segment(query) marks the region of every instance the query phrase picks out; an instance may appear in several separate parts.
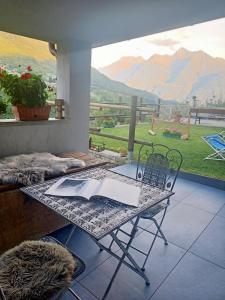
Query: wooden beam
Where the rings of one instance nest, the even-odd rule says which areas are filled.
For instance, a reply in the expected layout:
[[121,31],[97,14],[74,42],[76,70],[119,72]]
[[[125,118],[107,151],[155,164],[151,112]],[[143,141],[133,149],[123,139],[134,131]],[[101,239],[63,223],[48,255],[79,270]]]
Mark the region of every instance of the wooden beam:
[[[129,139],[124,137],[108,134],[99,132],[96,130],[92,128],[89,129],[91,134],[103,137],[112,139],[120,141],[128,142],[129,140]],[[148,146],[152,146],[152,143],[147,142],[142,140],[135,139],[134,142],[136,144],[144,145]]]
[[[127,105],[112,104],[102,103],[91,102],[90,105],[92,107],[109,108],[119,109],[122,110],[122,109],[129,110],[131,109],[131,106]],[[137,111],[150,112],[156,111],[155,110],[155,108],[141,107],[137,107]],[[138,96],[134,96],[132,97],[136,97]]]
[[123,137],[119,136],[117,136],[113,135],[100,132],[96,132],[98,131],[91,129],[93,128],[88,129],[90,130],[90,133],[95,135],[108,138],[117,140],[122,141],[128,142],[128,138]]
[[90,117],[91,120],[100,119],[109,118],[107,117],[114,118],[112,117],[123,118],[131,118],[131,117],[130,115],[114,114],[105,114],[107,115],[103,115],[91,116]]
[[130,107],[131,106],[125,105],[113,104],[99,103],[91,102],[90,105],[91,107],[95,107],[108,108],[123,109],[128,109],[129,111]]

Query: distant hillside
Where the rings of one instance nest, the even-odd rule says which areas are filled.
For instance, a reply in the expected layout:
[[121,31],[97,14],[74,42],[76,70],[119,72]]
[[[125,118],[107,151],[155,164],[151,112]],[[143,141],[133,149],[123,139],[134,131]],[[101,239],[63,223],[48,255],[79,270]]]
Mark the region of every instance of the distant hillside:
[[133,95],[146,99],[148,103],[156,103],[156,102],[158,98],[157,96],[151,93],[137,89],[132,88],[122,83],[110,79],[106,76],[102,74],[97,70],[94,68],[92,68],[91,79],[91,86],[92,88],[96,87],[100,89],[107,90],[114,92],[128,95],[132,96]]
[[100,71],[112,79],[117,80],[126,84],[131,87],[149,91],[165,99],[174,99],[180,101],[190,100],[194,94],[201,102],[205,102],[213,97],[221,100],[225,98],[225,60],[221,58],[214,58],[202,51],[191,52],[181,47],[174,55],[154,55],[148,59],[137,63],[136,58],[133,58],[134,62],[133,64],[129,63],[132,61],[130,57],[124,57],[118,61],[110,65],[100,69]]
[[11,34],[4,32],[0,31],[0,57],[3,56],[8,56],[6,57],[13,56],[22,56],[31,57],[39,61],[50,60],[54,61],[54,57],[51,55],[48,49],[48,43],[46,42],[17,35]]
[[32,66],[33,71],[36,73],[42,74],[47,80],[49,77],[55,77],[56,75],[56,64],[55,60],[36,60],[35,58],[27,56],[1,56],[0,54],[0,66],[2,65],[6,66],[7,69],[11,70],[15,69],[20,65],[22,69],[25,69],[28,65]]
[[43,74],[46,79],[56,74],[56,64],[55,59],[49,51],[48,48],[48,43],[41,41],[16,35],[3,32],[0,31],[0,65],[5,65],[8,69],[12,70],[16,68],[20,65],[23,69],[30,64],[35,72]]

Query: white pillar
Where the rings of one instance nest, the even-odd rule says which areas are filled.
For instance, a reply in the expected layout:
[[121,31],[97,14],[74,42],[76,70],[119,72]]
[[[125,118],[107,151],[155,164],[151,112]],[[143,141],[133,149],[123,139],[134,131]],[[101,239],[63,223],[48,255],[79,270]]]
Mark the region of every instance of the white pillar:
[[74,145],[72,150],[88,152],[89,126],[90,95],[91,55],[91,47],[80,43],[79,44],[73,43],[63,43],[57,45],[57,98],[64,99],[66,104],[65,116],[68,121],[68,128],[65,129],[65,135],[69,135],[67,138],[71,139],[70,144]]

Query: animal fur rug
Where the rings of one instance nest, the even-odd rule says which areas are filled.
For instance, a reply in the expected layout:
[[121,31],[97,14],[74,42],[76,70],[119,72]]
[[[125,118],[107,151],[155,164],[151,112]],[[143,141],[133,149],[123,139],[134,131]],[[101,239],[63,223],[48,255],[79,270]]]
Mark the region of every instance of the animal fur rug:
[[74,167],[80,167],[85,166],[84,161],[73,158],[61,158],[56,156],[49,153],[35,153],[31,154],[12,156],[0,159],[0,184],[17,184],[30,185],[44,182],[45,177],[54,176],[60,175],[66,172],[67,169]]
[[73,273],[76,266],[76,262],[70,253],[63,247],[57,244],[40,241],[26,241],[6,252],[0,257],[0,286],[7,300],[26,300],[30,299],[37,300],[42,300],[47,299],[62,289],[69,286],[72,280]]

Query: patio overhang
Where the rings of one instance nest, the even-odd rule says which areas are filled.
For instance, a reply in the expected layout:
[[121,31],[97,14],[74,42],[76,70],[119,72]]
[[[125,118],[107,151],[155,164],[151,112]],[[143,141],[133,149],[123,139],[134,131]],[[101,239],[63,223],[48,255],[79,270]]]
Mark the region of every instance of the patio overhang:
[[71,40],[82,41],[94,47],[142,36],[164,31],[224,17],[225,2],[222,0],[209,1],[211,0],[186,1],[182,0],[161,0],[157,1],[151,0],[118,0],[110,1],[88,0],[84,1],[74,0],[63,0],[33,1],[25,0],[23,1],[11,0],[12,1],[2,0],[0,4],[0,30],[48,41],[57,42]]

